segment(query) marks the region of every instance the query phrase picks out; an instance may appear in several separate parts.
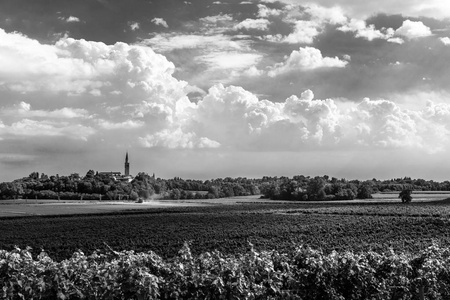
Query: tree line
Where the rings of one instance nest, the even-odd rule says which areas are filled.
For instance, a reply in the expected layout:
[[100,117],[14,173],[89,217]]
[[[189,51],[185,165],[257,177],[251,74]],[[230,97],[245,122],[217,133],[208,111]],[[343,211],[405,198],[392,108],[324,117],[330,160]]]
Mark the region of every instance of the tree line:
[[256,195],[260,194],[259,188],[252,180],[244,178],[230,178],[201,181],[202,180],[185,180],[178,177],[171,179],[156,178],[143,172],[139,173],[130,181],[125,178],[116,177],[111,174],[103,174],[89,170],[84,177],[76,173],[66,176],[50,176],[33,172],[29,176],[9,182],[0,183],[0,199],[15,199],[19,198],[30,199],[52,199],[75,200],[129,200],[148,199],[158,193],[158,198],[167,199],[191,199],[218,198],[238,196]]
[[399,192],[404,190],[419,191],[450,191],[450,181],[438,182],[421,179],[412,179],[408,177],[385,180],[374,179],[365,181],[340,179],[326,175],[313,177],[300,175],[292,177],[271,177],[265,176],[259,179],[237,178],[229,177],[202,181],[176,177],[172,179],[162,179],[140,172],[131,180],[89,170],[84,177],[76,173],[66,176],[40,174],[39,172],[33,172],[29,176],[9,182],[0,183],[0,199],[52,199],[75,200],[131,200],[148,199],[156,195],[158,199],[211,199],[238,196],[261,195],[265,198],[276,200],[298,200],[302,201],[329,200],[351,200],[356,198],[363,199],[371,198],[373,193],[384,192]]
[[275,200],[290,200],[305,201],[309,200],[313,201],[322,200],[343,200],[364,199],[372,198],[372,194],[382,192],[421,191],[450,191],[450,181],[436,182],[432,180],[416,179],[412,179],[408,177],[385,180],[380,180],[374,179],[365,181],[340,179],[334,177],[324,176],[318,176],[314,177],[299,175],[291,178],[287,177],[263,177],[262,181],[259,186],[264,197]]

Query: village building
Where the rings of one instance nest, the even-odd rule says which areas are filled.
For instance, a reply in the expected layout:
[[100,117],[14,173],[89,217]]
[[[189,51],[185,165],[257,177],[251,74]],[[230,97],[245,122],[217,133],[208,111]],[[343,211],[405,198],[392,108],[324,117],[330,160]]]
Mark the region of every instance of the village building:
[[123,176],[121,172],[108,171],[110,172],[98,172],[97,175],[104,177],[111,178],[116,181],[119,181],[130,182],[133,180],[133,176],[130,175],[130,165],[129,160],[128,153],[127,151],[125,158],[124,168],[124,172]]

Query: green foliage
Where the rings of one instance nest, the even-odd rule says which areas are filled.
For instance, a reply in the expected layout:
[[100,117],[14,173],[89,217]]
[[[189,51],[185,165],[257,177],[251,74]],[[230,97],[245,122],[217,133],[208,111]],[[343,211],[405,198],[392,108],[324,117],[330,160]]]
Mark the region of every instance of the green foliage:
[[186,242],[177,256],[169,260],[164,260],[153,252],[137,253],[133,251],[97,251],[88,256],[80,251],[75,252],[70,259],[59,262],[54,261],[43,251],[34,259],[28,249],[22,250],[18,248],[11,251],[0,250],[0,282],[2,299],[305,299],[448,299],[450,295],[450,252],[448,248],[441,248],[434,244],[422,252],[415,255],[391,251],[380,253],[371,251],[363,253],[345,252],[333,252],[326,254],[321,251],[299,245],[290,252],[283,253],[276,251],[256,251],[252,244],[247,252],[236,255],[227,255],[217,251],[207,252],[197,255],[192,254],[189,246]]
[[264,177],[260,179],[234,178],[227,177],[203,181],[199,180],[182,179],[178,177],[171,179],[155,178],[144,172],[139,172],[131,182],[105,174],[96,174],[93,170],[89,170],[83,178],[77,173],[66,176],[49,176],[35,172],[26,177],[9,182],[0,183],[0,199],[26,198],[31,199],[68,199],[72,200],[87,199],[134,200],[136,192],[142,198],[148,198],[155,193],[161,195],[165,199],[196,199],[205,198],[210,199],[239,196],[260,195],[275,200],[351,200],[356,198],[363,199],[370,198],[372,193],[387,191],[402,191],[406,185],[412,190],[421,191],[450,191],[450,181],[445,181],[440,183],[421,179],[414,180],[408,177],[381,181],[374,179],[365,181],[330,178],[326,175],[313,177],[299,175],[291,178],[285,177]]
[[412,195],[411,197],[412,191],[412,190],[408,188],[406,188],[401,191],[398,197],[399,198],[401,198],[403,204],[404,203],[408,203],[412,201]]
[[256,195],[260,193],[257,180],[244,178],[228,178],[203,181],[197,180],[186,180],[176,177],[172,179],[157,179],[143,172],[138,173],[130,183],[127,178],[117,178],[109,174],[95,174],[94,170],[89,170],[83,178],[76,173],[66,176],[49,176],[35,172],[26,177],[9,182],[0,183],[0,199],[13,199],[22,197],[28,199],[93,200],[107,199],[112,200],[136,200],[138,196],[146,200],[156,193],[163,195],[163,199],[185,199],[218,198],[240,196]]

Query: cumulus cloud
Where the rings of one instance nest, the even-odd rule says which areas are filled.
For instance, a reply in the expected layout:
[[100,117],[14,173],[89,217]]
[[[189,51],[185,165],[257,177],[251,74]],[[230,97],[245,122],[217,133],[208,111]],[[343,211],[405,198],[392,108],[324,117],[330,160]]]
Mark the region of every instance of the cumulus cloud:
[[270,23],[267,19],[245,19],[245,20],[241,22],[234,27],[235,30],[258,30],[263,31],[267,30]]
[[283,11],[271,10],[263,5],[259,6],[258,16],[265,16],[282,15],[282,19],[293,26],[293,31],[287,35],[282,35],[278,34],[274,35],[269,35],[265,38],[270,41],[294,44],[312,44],[315,38],[319,35],[324,32],[327,25],[338,25],[346,22],[347,18],[340,7],[335,6],[329,8],[310,3],[311,4],[299,5],[289,5],[285,7]]
[[148,135],[144,137],[140,137],[139,140],[142,146],[149,148],[158,147],[162,147],[172,149],[191,149],[195,148],[199,149],[204,148],[216,148],[220,146],[220,143],[209,139],[205,137],[198,138],[195,133],[190,132],[184,133],[180,127],[172,131],[168,129],[158,132],[152,135]]
[[432,35],[430,28],[424,25],[421,21],[416,21],[418,22],[407,20],[403,21],[403,25],[396,30],[392,28],[383,28],[380,30],[376,29],[374,25],[372,24],[367,25],[365,21],[356,19],[351,19],[349,22],[345,23],[337,29],[344,32],[354,32],[356,38],[363,38],[369,41],[376,39],[383,39],[388,41],[392,43],[403,44],[404,42],[403,38],[412,39],[420,38],[425,37]]
[[417,134],[415,121],[407,113],[403,111],[393,102],[384,100],[377,100],[373,101],[367,98],[351,110],[352,116],[352,124],[354,124],[356,131],[356,140],[358,143],[366,146],[371,145],[382,147],[390,147],[413,146],[420,143],[420,138]]
[[100,42],[93,42],[64,38],[52,45],[45,45],[17,33],[10,33],[0,30],[0,49],[2,53],[0,60],[2,67],[0,71],[0,86],[13,91],[24,92],[40,91],[63,92],[77,95],[103,92],[107,94],[114,91],[119,92],[135,93],[134,98],[144,97],[152,91],[160,90],[172,93],[169,89],[161,89],[162,84],[173,84],[173,89],[183,88],[186,84],[175,79],[170,75],[174,72],[175,66],[163,56],[156,53],[148,47],[132,46],[122,43],[117,43],[113,45],[106,45]]
[[341,7],[337,6],[330,7],[326,7],[311,3],[305,6],[305,13],[310,15],[312,20],[314,20],[319,23],[328,23],[334,25],[342,24],[346,22],[347,18],[344,13]]
[[309,44],[313,43],[314,38],[319,35],[320,31],[317,23],[313,21],[300,20],[295,22],[294,31],[288,35],[282,38],[280,41],[292,44],[300,43]]
[[363,149],[421,149],[428,152],[442,151],[449,142],[450,124],[450,106],[446,104],[429,102],[424,109],[411,111],[403,109],[392,101],[363,99],[360,103],[343,102],[331,99],[315,99],[312,91],[308,90],[302,93],[300,97],[292,96],[281,102],[274,102],[266,100],[260,100],[253,94],[237,86],[224,86],[219,84],[210,88],[207,95],[192,107],[188,117],[177,126],[141,138],[141,144],[150,147],[190,148],[218,147],[223,149],[260,150],[290,150],[331,148],[336,149],[358,148]]
[[352,19],[347,23],[337,29],[344,32],[355,32],[355,37],[359,38],[363,38],[367,40],[371,41],[375,39],[387,39],[391,38],[394,34],[394,30],[392,28],[384,29],[384,32],[377,30],[373,24],[367,25],[365,21],[356,19]]
[[[393,101],[364,99],[361,103],[346,103],[331,99],[314,99],[313,91],[307,90],[300,95],[277,101],[261,100],[253,93],[236,86],[214,85],[194,103],[187,96],[189,89],[187,83],[173,78],[174,65],[163,56],[146,47],[118,43],[114,45],[64,38],[52,45],[45,45],[17,33],[6,33],[0,30],[0,60],[3,66],[0,70],[0,80],[3,90],[16,91],[26,94],[38,92],[83,95],[91,100],[84,109],[62,106],[57,109],[34,109],[34,102],[18,101],[15,106],[0,109],[0,139],[29,138],[37,135],[47,137],[68,137],[73,140],[88,140],[93,136],[107,138],[118,132],[127,131],[125,138],[130,144],[144,147],[181,148],[209,148],[259,150],[289,150],[360,147],[365,148],[395,148],[446,149],[450,130],[450,106],[430,101],[425,109],[412,111],[403,109]],[[301,47],[269,70],[268,76],[277,76],[288,72],[321,68],[341,68],[346,66],[351,58],[324,57],[319,49],[308,47]],[[210,63],[234,70],[237,66],[224,61],[239,61],[239,56],[232,57],[233,53],[227,52],[223,59],[215,61],[219,56],[212,56]],[[260,76],[261,72],[249,63],[244,70],[248,71],[248,76]],[[102,92],[94,99],[88,97],[94,89]],[[256,64],[258,57],[249,56],[244,59]],[[433,138],[429,138],[431,128],[438,128],[433,133]]]
[[423,37],[431,36],[432,34],[430,28],[425,25],[421,21],[417,21],[405,20],[400,28],[398,28],[395,32],[396,35],[399,35],[405,37],[409,39],[413,39]]
[[157,25],[162,26],[166,28],[168,28],[169,27],[167,23],[163,18],[158,18],[156,17],[152,19],[151,22]]
[[279,9],[272,9],[263,4],[258,4],[258,17],[263,18],[267,18],[271,16],[278,16],[283,13],[283,10]]
[[320,50],[312,47],[300,47],[298,51],[294,50],[284,62],[277,64],[269,71],[268,75],[272,77],[285,73],[301,70],[308,70],[327,67],[330,68],[335,68],[333,67],[341,68],[345,67],[348,63],[348,61],[342,60],[336,57],[323,57]]
[[[45,94],[57,94],[65,101],[73,97],[73,104],[83,100],[84,108],[74,108],[66,107],[50,110],[32,108],[32,104],[22,101],[12,107],[0,109],[0,118],[1,122],[0,139],[8,139],[22,137],[68,137],[74,140],[87,140],[94,135],[102,133],[102,139],[115,138],[104,134],[108,131],[123,129],[135,131],[134,135],[122,137],[123,141],[131,143],[138,138],[175,126],[185,118],[190,104],[185,91],[187,83],[173,78],[174,65],[163,56],[155,53],[150,47],[132,46],[122,43],[112,45],[69,38],[63,38],[52,45],[45,45],[18,33],[7,33],[0,29],[0,61],[2,65],[0,72],[0,85],[3,90],[8,90],[12,93],[33,94],[29,97]],[[97,99],[93,101],[85,101],[94,95]],[[44,105],[55,105],[49,102]]]
[[447,46],[450,45],[450,38],[448,37],[444,37],[440,38],[440,40],[443,44]]
[[41,110],[43,109],[34,110],[29,103],[22,101],[13,107],[7,107],[0,110],[0,117],[3,122],[0,123],[0,137],[7,138],[22,136],[29,136],[35,138],[43,137],[64,136],[74,139],[85,140],[97,131],[87,124],[91,118],[87,110],[83,109],[69,108],[64,108],[52,110]]

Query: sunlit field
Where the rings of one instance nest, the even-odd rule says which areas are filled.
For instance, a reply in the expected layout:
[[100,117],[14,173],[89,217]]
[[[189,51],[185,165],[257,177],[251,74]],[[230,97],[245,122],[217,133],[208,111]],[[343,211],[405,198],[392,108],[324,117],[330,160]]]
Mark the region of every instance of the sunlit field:
[[[371,249],[382,250],[390,247],[407,251],[420,251],[434,240],[443,245],[450,244],[450,235],[447,230],[450,223],[450,203],[442,198],[446,194],[431,194],[409,204],[403,204],[394,197],[359,201],[303,202],[273,201],[256,197],[237,197],[228,199],[161,201],[150,201],[142,204],[117,202],[99,203],[75,202],[57,203],[52,201],[20,204],[13,202],[0,205],[4,217],[0,219],[0,249],[11,249],[16,245],[20,247],[30,246],[35,249],[45,248],[51,256],[57,259],[67,258],[78,249],[88,252],[105,247],[105,243],[118,250],[154,251],[165,258],[175,255],[185,241],[189,241],[195,254],[216,249],[229,253],[242,252],[248,248],[248,242],[252,242],[257,248],[284,250],[292,248],[294,244],[303,244],[327,250],[343,250],[366,251]],[[9,213],[8,209],[18,209],[32,216]]]
[[[399,208],[376,206],[369,208],[365,207],[362,212],[360,208],[353,207],[352,212],[375,213],[386,213],[384,214],[397,213],[397,209],[403,214],[420,214],[424,212],[434,212],[437,214],[447,214],[440,208],[424,206],[420,208],[409,209],[408,206],[402,206],[398,197],[398,193],[378,193],[372,195],[374,199],[356,200],[351,200],[320,202],[299,202],[262,199],[258,196],[235,197],[216,199],[167,200],[148,200],[143,203],[135,203],[131,201],[89,201],[67,200],[34,200],[30,199],[10,200],[4,200],[0,202],[0,217],[36,216],[55,215],[92,214],[112,213],[117,212],[167,208],[229,205],[252,204],[271,204],[275,203],[298,204],[306,205],[315,204],[308,210],[315,210],[315,212],[330,213],[341,208],[331,209],[328,204],[333,203],[365,204],[369,203],[373,204],[380,203],[399,203]],[[417,192],[412,194],[413,198],[413,203],[438,201],[443,199],[450,198],[450,192]],[[316,208],[316,204],[327,204],[322,207],[320,205]]]
[[[446,295],[447,270],[450,265],[450,231],[450,201],[443,199],[444,194],[424,195],[408,204],[402,204],[396,195],[361,201],[300,202],[274,201],[253,197],[207,200],[152,201],[140,204],[136,203],[109,202],[105,203],[43,201],[23,203],[13,200],[0,205],[7,216],[6,207],[27,211],[29,215],[19,214],[0,218],[0,250],[0,258],[20,267],[16,269],[2,269],[6,274],[24,286],[8,287],[9,292],[55,295],[54,286],[64,282],[61,292],[68,295],[77,291],[111,293],[117,293],[121,299],[135,298],[138,293],[147,295],[148,299],[164,299],[200,297],[232,294],[242,298],[247,293],[267,296],[286,297],[302,295],[302,299],[332,299],[337,293],[351,299],[364,299],[374,294],[389,298],[394,295],[405,295],[406,299],[423,299],[420,295]],[[125,279],[140,283],[136,285],[117,284]],[[418,280],[418,273],[429,276],[429,281]],[[170,295],[175,287],[179,296]],[[432,273],[429,268],[430,263],[434,264]],[[82,283],[92,281],[88,287]],[[42,215],[30,215],[33,211]],[[341,288],[349,283],[349,288]]]

